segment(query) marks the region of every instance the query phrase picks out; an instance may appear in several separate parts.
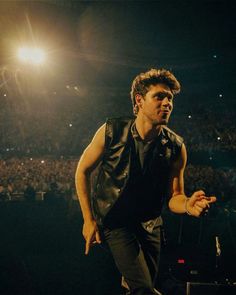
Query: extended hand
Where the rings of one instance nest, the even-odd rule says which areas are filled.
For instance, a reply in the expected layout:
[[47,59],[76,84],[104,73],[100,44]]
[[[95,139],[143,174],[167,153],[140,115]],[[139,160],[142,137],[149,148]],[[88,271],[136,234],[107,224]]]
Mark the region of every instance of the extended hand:
[[93,220],[91,221],[84,222],[83,229],[83,235],[85,239],[86,243],[85,250],[85,254],[86,256],[89,252],[91,245],[97,243],[101,244],[101,241],[98,228],[96,221]]
[[207,212],[210,207],[210,204],[216,202],[216,197],[214,196],[206,197],[204,191],[200,191],[193,192],[193,194],[188,200],[186,204],[186,208],[188,212],[192,215],[196,217],[198,217],[204,213],[205,212]]

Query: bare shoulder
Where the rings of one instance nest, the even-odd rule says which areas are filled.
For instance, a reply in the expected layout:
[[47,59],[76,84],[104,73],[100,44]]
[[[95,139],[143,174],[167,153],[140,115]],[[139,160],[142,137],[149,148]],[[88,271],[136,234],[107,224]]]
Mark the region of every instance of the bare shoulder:
[[98,153],[102,153],[104,151],[105,145],[105,136],[106,124],[103,124],[96,132],[92,140],[85,150],[84,153],[91,153],[91,152],[96,154]]
[[106,124],[103,124],[97,131],[94,136],[90,144],[90,145],[94,145],[103,146],[105,145],[105,136]]
[[178,170],[183,169],[185,168],[187,161],[187,152],[186,147],[184,143],[182,143],[181,150],[179,155],[175,162],[173,164],[173,168]]
[[105,136],[106,124],[103,124],[97,131],[94,136],[92,140],[85,150],[84,151],[79,162],[79,167],[83,170],[92,170],[98,165],[102,158],[105,150]]

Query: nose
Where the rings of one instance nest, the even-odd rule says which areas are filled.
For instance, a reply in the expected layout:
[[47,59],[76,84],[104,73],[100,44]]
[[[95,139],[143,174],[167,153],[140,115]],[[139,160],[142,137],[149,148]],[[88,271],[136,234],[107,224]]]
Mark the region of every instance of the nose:
[[163,100],[162,102],[164,106],[172,106],[172,103],[170,99],[166,96]]

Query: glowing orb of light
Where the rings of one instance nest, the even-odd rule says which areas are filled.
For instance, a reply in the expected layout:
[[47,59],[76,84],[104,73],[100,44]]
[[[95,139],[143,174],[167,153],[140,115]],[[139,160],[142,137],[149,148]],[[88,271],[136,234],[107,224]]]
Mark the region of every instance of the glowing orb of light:
[[45,60],[45,54],[43,50],[39,48],[35,48],[21,47],[23,48],[19,48],[18,53],[18,57],[20,60],[21,61],[25,63],[33,64],[37,65],[42,64]]

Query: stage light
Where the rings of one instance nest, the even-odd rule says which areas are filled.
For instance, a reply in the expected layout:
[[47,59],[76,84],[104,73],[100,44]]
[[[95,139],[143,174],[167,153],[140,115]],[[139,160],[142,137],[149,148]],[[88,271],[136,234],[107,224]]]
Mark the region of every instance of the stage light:
[[45,60],[45,54],[42,49],[36,48],[35,48],[32,53],[32,62],[34,62],[36,64],[42,64]]
[[193,117],[190,115],[188,115],[188,118],[191,119]]
[[46,162],[43,160],[41,160],[41,163],[44,164]]
[[218,55],[213,55],[213,59],[214,57],[216,60],[217,56]]
[[217,140],[220,141],[222,139],[219,137],[217,137]]
[[26,62],[27,62],[27,61],[29,57],[29,52],[28,48],[20,48],[18,52],[18,56],[21,61]]
[[23,48],[19,48],[18,53],[18,58],[19,58],[21,62],[30,64],[39,65],[44,63],[45,59],[45,54],[43,50],[39,48],[35,48],[21,47]]
[[6,95],[8,94],[4,94],[4,97],[8,96]]
[[70,127],[74,126],[70,123],[69,126]]
[[222,98],[224,96],[221,94],[219,94],[219,97]]

